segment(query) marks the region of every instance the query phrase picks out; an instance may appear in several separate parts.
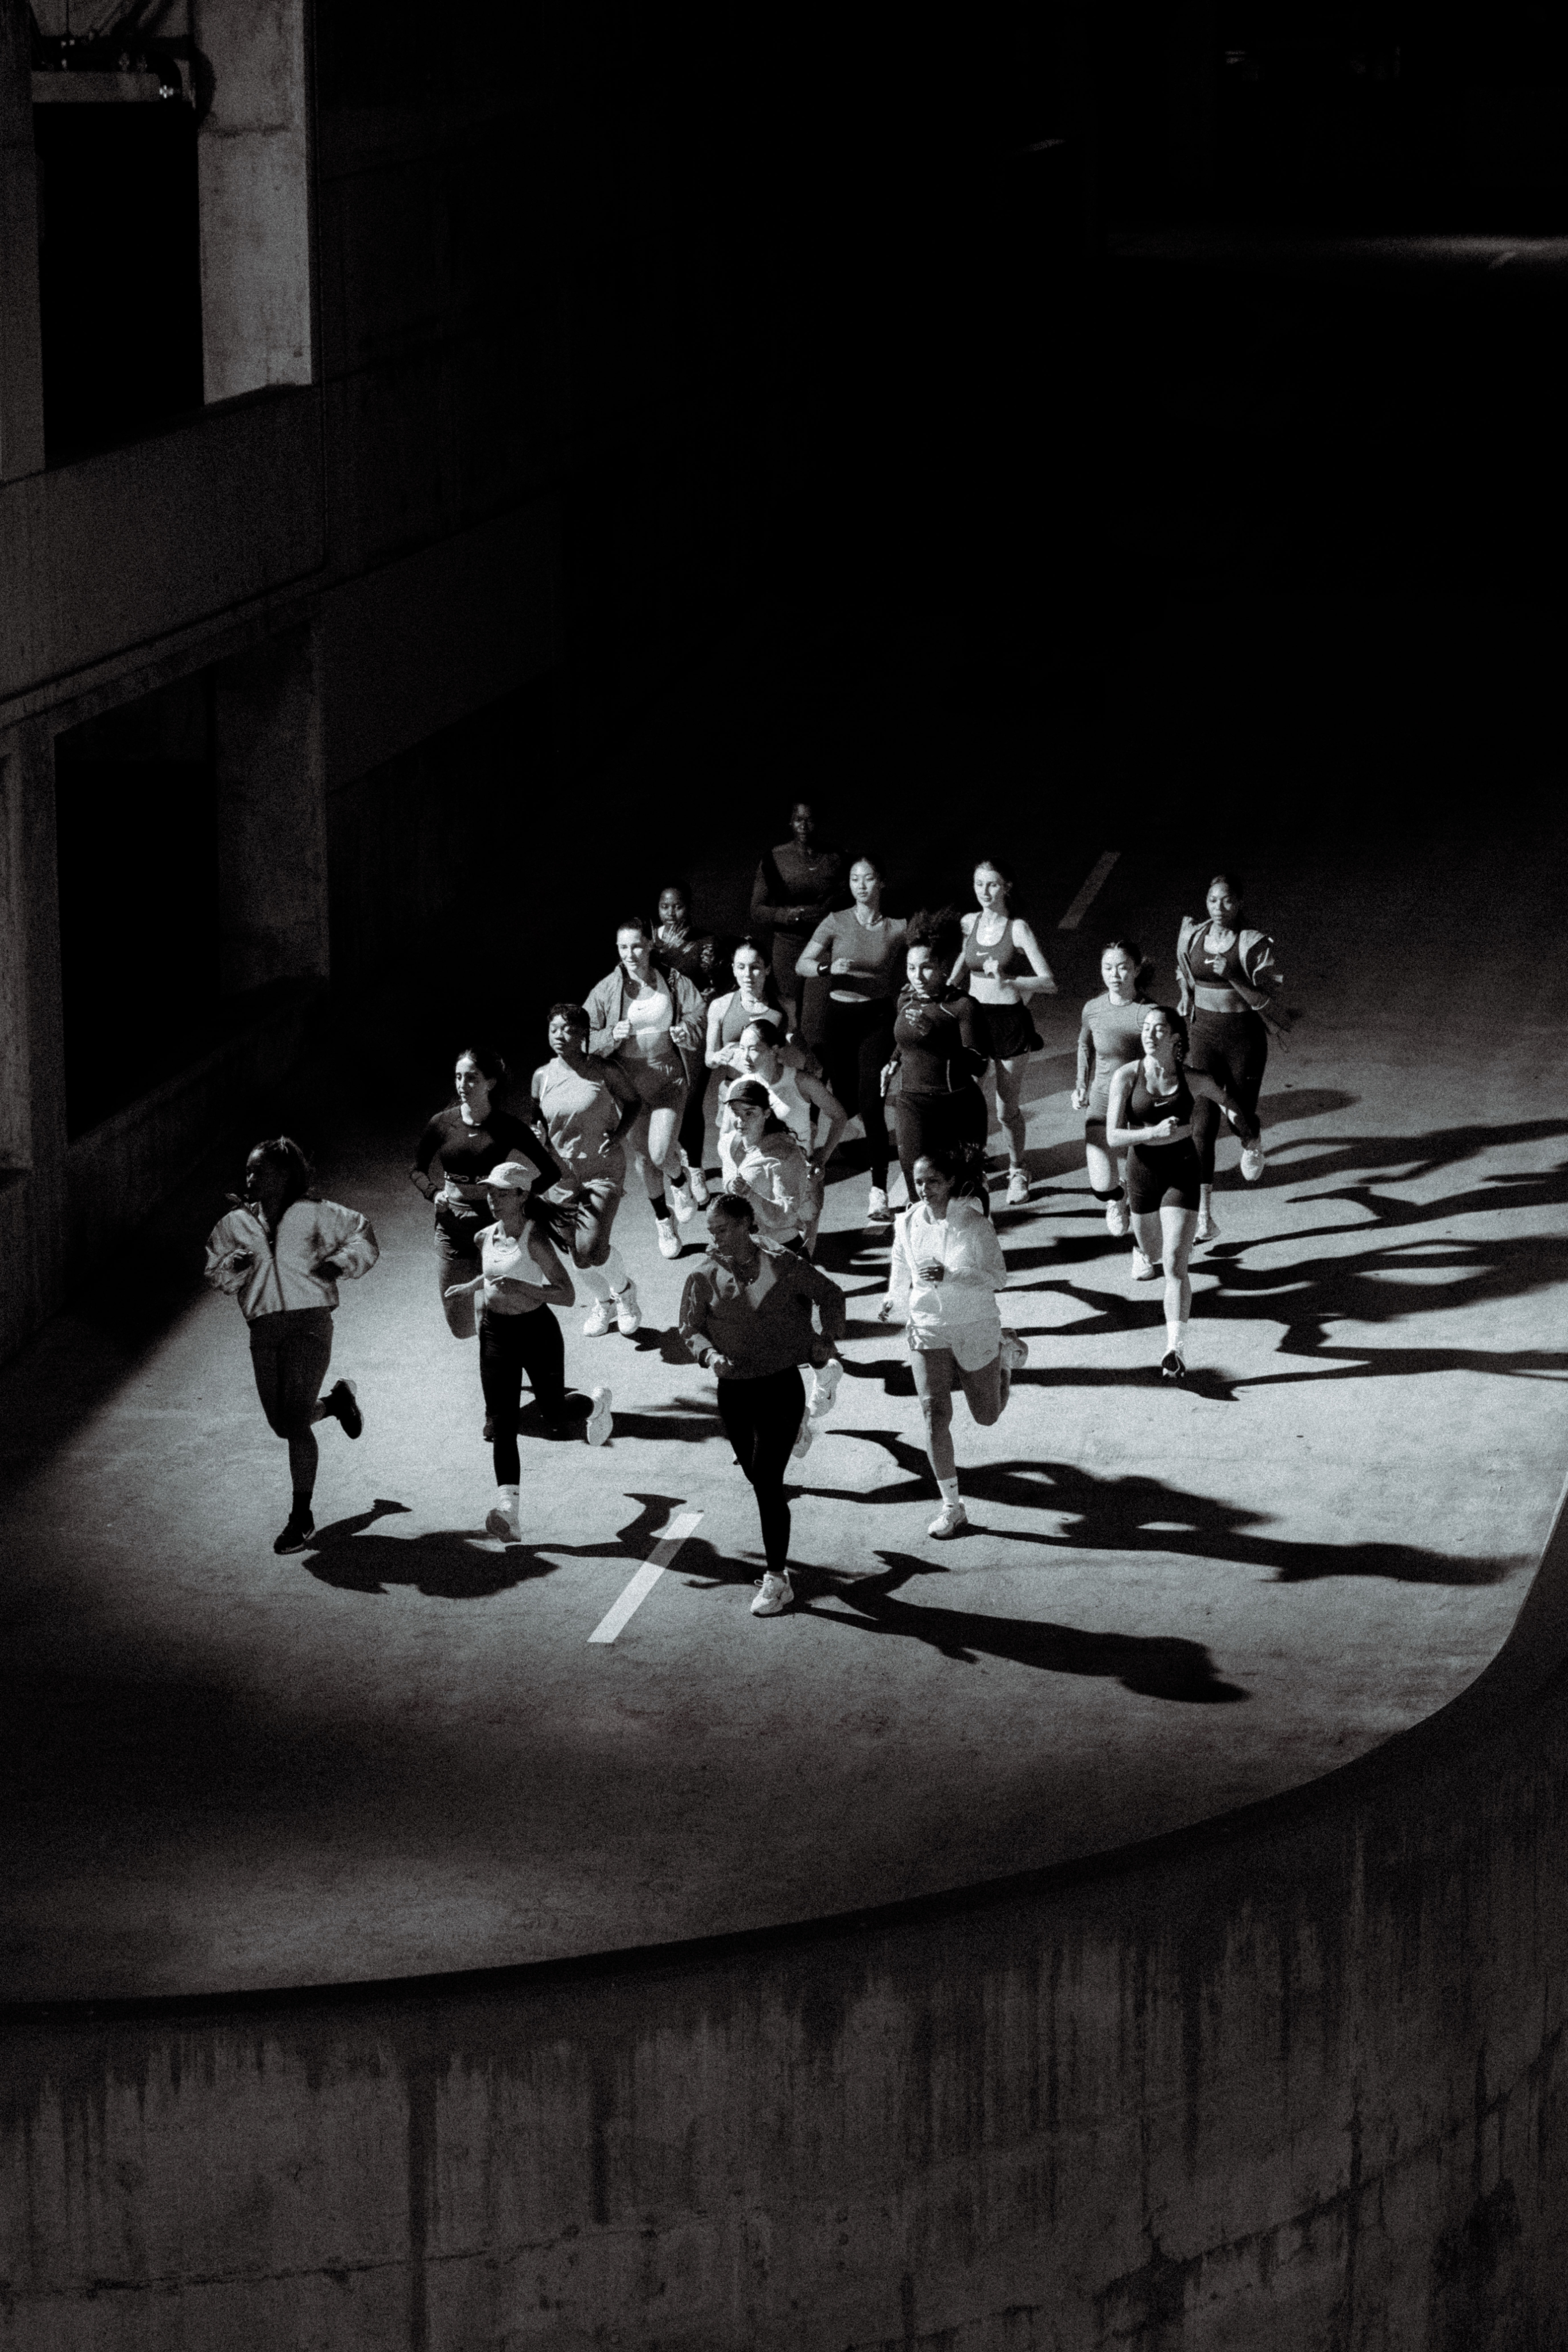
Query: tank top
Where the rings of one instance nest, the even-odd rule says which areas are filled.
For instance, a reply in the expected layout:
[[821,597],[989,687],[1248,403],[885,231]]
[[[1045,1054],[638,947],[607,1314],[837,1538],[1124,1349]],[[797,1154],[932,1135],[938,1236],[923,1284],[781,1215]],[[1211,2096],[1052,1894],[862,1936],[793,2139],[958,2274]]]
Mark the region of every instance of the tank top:
[[994,958],[998,967],[994,976],[998,982],[1007,982],[1017,968],[1027,967],[1027,960],[1016,941],[1014,919],[1009,917],[1003,933],[996,941],[982,945],[977,937],[981,917],[977,914],[965,931],[963,959],[967,966],[977,974],[983,974],[987,961]]
[[746,1028],[754,1023],[771,1022],[779,1038],[783,1038],[786,1020],[780,1010],[766,1003],[758,1007],[749,1007],[744,1003],[739,990],[736,988],[727,996],[715,1000],[721,1009],[719,1041],[726,1045],[738,1043]]
[[965,1035],[971,1017],[971,1000],[960,995],[942,1003],[913,999],[904,992],[894,1024],[894,1038],[900,1050],[900,1090],[908,1094],[952,1094],[975,1086],[977,1066],[984,1058]]
[[486,1288],[484,1302],[486,1312],[507,1315],[529,1311],[527,1307],[488,1297],[489,1286],[509,1279],[543,1290],[549,1279],[529,1253],[527,1227],[521,1236],[514,1237],[498,1222],[487,1226],[476,1236]]
[[559,1060],[553,1060],[535,1072],[534,1092],[545,1122],[549,1140],[560,1160],[580,1176],[622,1174],[624,1171],[624,1148],[612,1139],[621,1118],[621,1106],[602,1076],[579,1075]]

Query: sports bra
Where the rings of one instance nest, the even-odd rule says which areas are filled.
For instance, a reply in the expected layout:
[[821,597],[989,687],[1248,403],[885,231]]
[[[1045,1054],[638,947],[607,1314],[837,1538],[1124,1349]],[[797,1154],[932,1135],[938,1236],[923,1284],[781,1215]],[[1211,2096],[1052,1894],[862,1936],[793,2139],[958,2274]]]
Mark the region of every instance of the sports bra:
[[786,1024],[783,1011],[765,1003],[755,1009],[747,1007],[737,988],[714,1001],[720,1011],[719,1039],[723,1045],[737,1044],[747,1027],[765,1021],[771,1024],[779,1038],[783,1039]]
[[[1157,1096],[1149,1091],[1146,1080],[1146,1064],[1140,1058],[1127,1106],[1126,1118],[1128,1125],[1142,1126],[1156,1124],[1170,1118],[1181,1125],[1190,1124],[1194,1108],[1193,1097],[1183,1073],[1178,1067],[1174,1089],[1170,1093]],[[1161,1149],[1158,1142],[1141,1144],[1142,1149]]]
[[995,979],[1005,982],[1019,966],[1028,968],[1028,961],[1017,942],[1015,919],[1009,916],[1003,934],[997,941],[982,945],[978,942],[977,934],[981,919],[977,914],[964,933],[963,961],[975,972],[983,973],[986,961],[995,958],[998,967]]

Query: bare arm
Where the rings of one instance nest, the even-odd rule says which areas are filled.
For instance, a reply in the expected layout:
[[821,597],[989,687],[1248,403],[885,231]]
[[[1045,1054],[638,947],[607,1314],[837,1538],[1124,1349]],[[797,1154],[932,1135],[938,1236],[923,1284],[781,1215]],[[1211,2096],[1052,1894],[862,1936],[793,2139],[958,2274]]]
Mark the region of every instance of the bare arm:
[[835,1149],[847,1121],[848,1115],[836,1097],[823,1083],[803,1071],[797,1073],[796,1082],[802,1097],[815,1108],[826,1123],[825,1129],[819,1127],[819,1139],[810,1158],[819,1169],[824,1166]]
[[1029,958],[1032,969],[1030,974],[1012,974],[1010,983],[1017,992],[1027,998],[1034,995],[1056,992],[1058,985],[1031,926],[1025,920],[1015,918],[1013,923],[1014,937],[1018,945]]

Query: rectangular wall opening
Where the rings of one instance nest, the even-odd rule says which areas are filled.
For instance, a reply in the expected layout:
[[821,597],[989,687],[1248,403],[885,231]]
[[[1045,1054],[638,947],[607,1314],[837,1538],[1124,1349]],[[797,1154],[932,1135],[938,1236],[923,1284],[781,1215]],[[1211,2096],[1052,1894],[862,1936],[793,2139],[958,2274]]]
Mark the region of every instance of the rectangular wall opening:
[[221,1034],[220,922],[217,808],[210,676],[203,671],[58,735],[55,747],[60,940],[68,1128],[73,1139],[172,1076]]

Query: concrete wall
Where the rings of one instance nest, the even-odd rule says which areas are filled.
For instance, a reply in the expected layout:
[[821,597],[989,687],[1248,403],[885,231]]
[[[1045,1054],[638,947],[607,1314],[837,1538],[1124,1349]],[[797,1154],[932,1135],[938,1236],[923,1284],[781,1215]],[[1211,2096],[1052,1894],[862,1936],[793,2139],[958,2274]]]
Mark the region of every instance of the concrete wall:
[[5,2023],[1,2341],[20,2352],[446,2351],[620,2344],[642,2352],[859,2352],[894,2347],[956,2352],[1551,2352],[1568,2342],[1568,2081],[1564,2075],[1568,1713],[1561,1524],[1513,1646],[1448,1713],[1314,1790],[1106,1862],[859,1920],[541,1971],[237,2003],[15,2014]]

